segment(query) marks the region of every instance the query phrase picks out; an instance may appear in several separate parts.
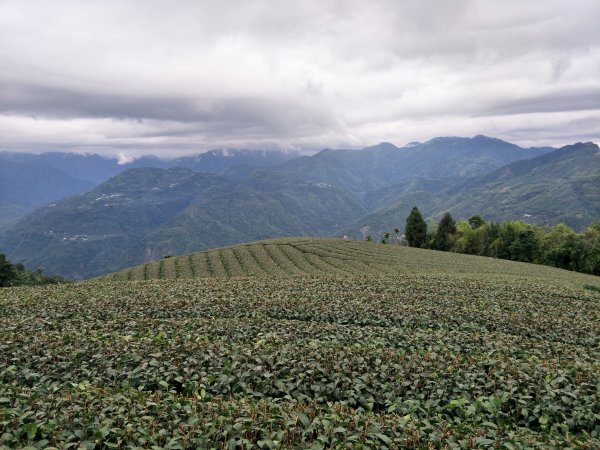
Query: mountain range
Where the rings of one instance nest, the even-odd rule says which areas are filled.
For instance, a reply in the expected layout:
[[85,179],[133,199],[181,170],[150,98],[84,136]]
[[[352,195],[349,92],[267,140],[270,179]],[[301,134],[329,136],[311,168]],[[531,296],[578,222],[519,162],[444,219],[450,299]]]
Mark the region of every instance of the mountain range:
[[263,168],[278,165],[285,161],[300,156],[296,151],[257,151],[238,149],[218,149],[195,155],[167,160],[151,156],[146,156],[130,161],[102,157],[96,154],[80,154],[56,152],[50,152],[38,154],[28,153],[0,152],[0,230],[8,227],[29,212],[38,207],[71,195],[87,192],[112,177],[126,170],[145,167],[164,168],[181,167],[203,172],[216,173],[235,167],[248,166],[254,168]]
[[520,219],[543,225],[562,222],[579,229],[600,217],[600,151],[594,143],[578,144],[559,149],[547,148],[524,149],[503,141],[482,136],[470,138],[436,138],[424,143],[414,143],[401,148],[385,143],[359,150],[324,150],[311,156],[292,157],[286,154],[221,151],[201,157],[183,158],[158,167],[128,168],[88,192],[53,202],[32,212],[4,232],[0,241],[0,252],[31,267],[43,266],[47,272],[77,279],[99,275],[153,259],[254,240],[290,236],[338,236],[363,237],[365,233],[376,235],[403,225],[411,207],[417,204],[427,217],[434,221],[447,209],[457,218],[465,218],[474,213],[482,213],[487,220]]
[[515,161],[487,174],[471,178],[445,187],[441,184],[433,184],[419,177],[412,180],[409,184],[397,185],[378,191],[379,196],[388,200],[386,205],[338,231],[353,237],[359,237],[364,233],[360,231],[368,227],[370,233],[377,235],[404,223],[413,205],[418,205],[425,217],[436,220],[446,211],[450,211],[455,217],[464,219],[474,214],[480,214],[488,220],[521,220],[539,225],[548,225],[563,223],[579,231],[600,218],[600,151],[597,145],[592,143],[579,143],[546,153],[531,159]]

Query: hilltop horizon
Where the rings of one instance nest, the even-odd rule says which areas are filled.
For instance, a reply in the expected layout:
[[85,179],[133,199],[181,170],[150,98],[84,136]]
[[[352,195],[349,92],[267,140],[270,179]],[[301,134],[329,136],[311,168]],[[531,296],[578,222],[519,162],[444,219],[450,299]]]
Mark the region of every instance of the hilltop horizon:
[[182,158],[213,154],[226,157],[235,152],[245,152],[269,154],[276,153],[310,156],[325,150],[361,150],[386,145],[391,145],[399,149],[407,148],[441,139],[468,139],[483,138],[497,140],[519,146],[524,149],[533,148],[558,148],[568,145],[579,143],[593,143],[600,146],[600,142],[588,141],[569,141],[565,143],[558,143],[542,145],[547,140],[542,140],[539,145],[524,145],[517,141],[511,141],[495,136],[479,133],[470,136],[454,134],[430,137],[420,141],[412,140],[402,143],[397,143],[384,139],[377,142],[360,145],[339,147],[321,146],[303,148],[301,147],[289,147],[285,148],[275,147],[222,147],[207,145],[198,149],[192,149],[183,153],[167,153],[148,151],[147,153],[129,154],[126,150],[115,153],[108,153],[101,150],[95,152],[93,149],[81,150],[70,148],[52,148],[45,150],[40,149],[32,150],[23,150],[7,148],[0,148],[0,159],[3,154],[28,155],[63,154],[69,154],[83,156],[99,156],[104,159],[117,160],[119,165],[123,165],[147,158],[155,158],[162,161],[171,161]]

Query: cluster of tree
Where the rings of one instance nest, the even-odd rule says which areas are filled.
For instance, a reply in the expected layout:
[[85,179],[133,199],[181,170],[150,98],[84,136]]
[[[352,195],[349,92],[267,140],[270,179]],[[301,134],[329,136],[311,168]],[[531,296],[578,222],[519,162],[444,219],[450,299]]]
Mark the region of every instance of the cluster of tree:
[[24,267],[22,263],[13,264],[6,258],[5,254],[0,253],[0,287],[5,287],[25,285],[31,285],[54,284],[67,281],[62,277],[58,276],[47,276],[43,274],[43,269],[39,267],[36,271],[32,271]]
[[600,221],[592,224],[583,233],[578,233],[563,224],[547,227],[541,227],[520,221],[487,222],[479,215],[473,215],[468,220],[455,222],[450,213],[445,213],[435,228],[429,231],[426,223],[416,205],[406,220],[405,236],[408,246],[493,257],[510,260],[542,264],[596,275],[600,275]]

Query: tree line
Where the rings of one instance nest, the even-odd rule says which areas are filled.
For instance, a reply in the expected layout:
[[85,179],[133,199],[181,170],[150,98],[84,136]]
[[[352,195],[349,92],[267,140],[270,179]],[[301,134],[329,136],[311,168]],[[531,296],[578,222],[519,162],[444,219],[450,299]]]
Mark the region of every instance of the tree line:
[[39,267],[36,271],[32,271],[24,267],[24,265],[20,263],[13,264],[6,258],[5,254],[0,253],[0,287],[5,287],[25,285],[31,285],[54,284],[68,281],[59,276],[47,276],[43,274],[43,269]]
[[406,221],[405,238],[409,246],[467,254],[493,257],[510,260],[541,264],[600,276],[600,221],[593,223],[583,232],[576,232],[565,224],[542,227],[519,221],[486,222],[480,214],[472,215],[468,220],[455,221],[449,212],[445,213],[437,225],[430,230],[418,208],[414,205]]

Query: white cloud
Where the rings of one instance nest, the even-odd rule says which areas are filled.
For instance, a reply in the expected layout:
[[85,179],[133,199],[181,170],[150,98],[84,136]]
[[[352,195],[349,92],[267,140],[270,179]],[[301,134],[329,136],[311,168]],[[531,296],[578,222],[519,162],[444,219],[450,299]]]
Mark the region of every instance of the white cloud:
[[359,147],[384,140],[400,144],[441,135],[489,134],[525,145],[567,144],[575,140],[600,140],[600,33],[596,24],[600,6],[596,0],[544,0],[496,2],[492,0],[410,1],[304,1],[291,4],[274,0],[257,2],[209,1],[55,1],[6,0],[0,3],[0,149],[37,150],[46,148],[134,155],[149,153],[177,155],[224,147],[318,149],[324,147]]
[[117,161],[118,165],[122,165],[127,164],[132,162],[136,159],[135,158],[123,152],[119,152],[117,155]]

